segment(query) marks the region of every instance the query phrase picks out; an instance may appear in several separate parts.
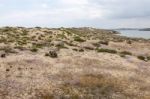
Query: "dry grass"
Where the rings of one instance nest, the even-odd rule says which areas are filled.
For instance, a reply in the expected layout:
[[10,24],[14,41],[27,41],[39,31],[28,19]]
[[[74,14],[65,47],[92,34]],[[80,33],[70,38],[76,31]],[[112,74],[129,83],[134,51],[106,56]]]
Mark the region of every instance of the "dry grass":
[[78,80],[76,78],[76,82],[72,83],[69,82],[59,86],[56,87],[58,87],[57,90],[53,91],[55,93],[49,93],[49,95],[46,91],[46,93],[41,95],[41,99],[57,99],[53,97],[58,97],[62,99],[62,98],[64,99],[68,98],[69,99],[148,99],[147,96],[139,96],[135,93],[134,92],[135,89],[130,89],[131,85],[128,81],[129,80],[122,80],[119,78],[115,78],[104,75],[96,75],[90,74],[88,75],[80,76]]

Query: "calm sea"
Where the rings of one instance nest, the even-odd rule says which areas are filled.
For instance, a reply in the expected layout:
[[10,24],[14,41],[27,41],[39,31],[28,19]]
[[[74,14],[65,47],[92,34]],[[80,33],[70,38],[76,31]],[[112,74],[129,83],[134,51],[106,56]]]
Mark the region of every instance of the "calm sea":
[[145,31],[131,30],[116,30],[122,34],[120,34],[118,35],[130,37],[141,38],[150,39],[150,31]]

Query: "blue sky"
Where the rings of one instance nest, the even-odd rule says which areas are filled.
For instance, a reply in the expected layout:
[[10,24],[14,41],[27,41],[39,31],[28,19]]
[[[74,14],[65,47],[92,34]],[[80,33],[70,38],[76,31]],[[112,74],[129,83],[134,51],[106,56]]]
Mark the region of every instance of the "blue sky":
[[150,27],[150,0],[0,0],[0,26],[23,26],[32,27],[36,26],[47,27],[78,27],[87,26],[91,27],[108,28],[132,27]]

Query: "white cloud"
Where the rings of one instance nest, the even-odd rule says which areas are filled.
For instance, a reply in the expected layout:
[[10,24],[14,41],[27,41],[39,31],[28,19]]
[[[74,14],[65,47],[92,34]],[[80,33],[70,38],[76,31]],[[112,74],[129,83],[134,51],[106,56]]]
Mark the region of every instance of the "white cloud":
[[[98,0],[48,0],[26,0],[18,1],[21,3],[17,4],[18,0],[10,1],[12,2],[6,0],[5,2],[1,3],[0,4],[0,9],[1,13],[0,14],[0,25],[8,25],[12,24],[21,25],[26,25],[53,26],[81,26],[79,25],[85,26],[89,25],[90,26],[103,27],[103,26],[107,27],[128,26],[142,26],[138,24],[141,24],[145,26],[150,27],[150,9],[149,4],[150,6],[150,0]],[[9,6],[1,6],[4,4],[2,3],[9,4]],[[22,2],[24,1],[25,3]]]
[[59,0],[63,3],[61,4],[70,5],[76,5],[74,6],[79,5],[85,5],[89,3],[88,0],[79,0],[81,1],[77,0]]
[[48,5],[45,3],[44,3],[40,5],[42,6],[40,7],[44,8],[48,8]]

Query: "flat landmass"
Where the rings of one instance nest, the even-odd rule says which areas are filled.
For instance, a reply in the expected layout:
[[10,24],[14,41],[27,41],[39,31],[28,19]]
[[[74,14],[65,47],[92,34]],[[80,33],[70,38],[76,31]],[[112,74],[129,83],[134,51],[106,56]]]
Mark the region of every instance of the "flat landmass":
[[150,28],[143,28],[145,29],[140,29],[140,31],[150,31]]
[[0,30],[0,95],[0,99],[150,99],[150,40],[141,39],[135,38],[130,38],[117,35],[119,33],[114,31],[101,29],[89,28],[43,28],[37,27],[33,28],[15,27],[2,27]]

